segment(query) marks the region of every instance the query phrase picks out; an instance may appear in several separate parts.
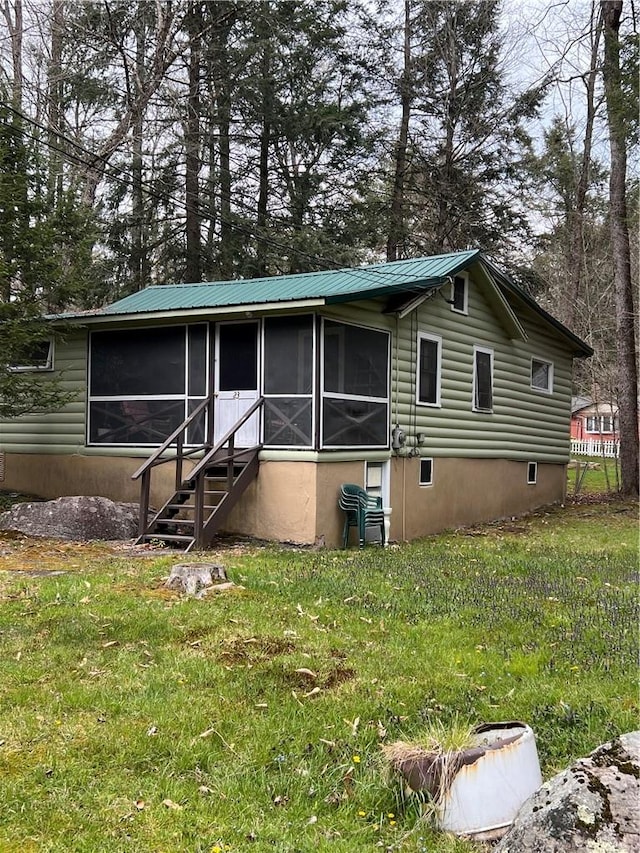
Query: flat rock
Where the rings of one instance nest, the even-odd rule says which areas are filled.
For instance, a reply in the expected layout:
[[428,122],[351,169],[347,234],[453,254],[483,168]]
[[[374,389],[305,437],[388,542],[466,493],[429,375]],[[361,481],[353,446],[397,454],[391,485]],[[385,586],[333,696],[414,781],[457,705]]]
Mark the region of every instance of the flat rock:
[[593,853],[640,853],[640,731],[622,735],[599,747],[587,757],[579,760],[544,784],[522,807],[509,831],[494,849],[494,853],[573,853],[578,850]]
[[53,500],[14,504],[9,510],[0,514],[0,529],[16,531],[30,535],[65,539],[79,541],[102,540],[124,540],[136,537],[138,532],[139,506],[134,503],[115,502],[105,497],[69,496]]

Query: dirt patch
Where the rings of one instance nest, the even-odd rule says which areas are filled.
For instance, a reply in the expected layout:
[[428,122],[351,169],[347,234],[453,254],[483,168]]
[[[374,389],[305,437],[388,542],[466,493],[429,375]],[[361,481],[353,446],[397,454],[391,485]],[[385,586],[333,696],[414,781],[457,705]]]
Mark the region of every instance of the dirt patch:
[[322,685],[323,689],[331,689],[352,680],[356,677],[356,671],[347,667],[335,667],[329,672]]
[[257,638],[251,636],[250,638],[229,640],[224,643],[224,649],[219,657],[220,661],[226,664],[253,662],[269,660],[281,655],[290,653],[295,650],[295,646],[292,642],[278,638],[268,637]]

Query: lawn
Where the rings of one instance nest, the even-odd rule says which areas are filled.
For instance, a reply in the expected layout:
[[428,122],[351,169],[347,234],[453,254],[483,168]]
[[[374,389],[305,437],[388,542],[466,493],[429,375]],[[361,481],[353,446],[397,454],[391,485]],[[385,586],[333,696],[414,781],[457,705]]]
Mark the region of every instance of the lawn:
[[611,458],[578,456],[573,458],[567,472],[567,493],[572,496],[579,494],[599,494],[616,491],[620,484],[620,478],[619,463],[617,459]]
[[211,555],[242,588],[200,600],[186,600],[163,588],[163,580],[180,556],[97,543],[83,545],[13,537],[0,538],[0,637],[3,671],[0,687],[0,853],[39,851],[167,851],[418,851],[469,852],[484,849],[478,844],[437,833],[383,765],[381,746],[394,740],[418,738],[428,724],[520,719],[533,726],[545,779],[617,733],[637,729],[637,504],[612,499],[551,509],[514,521],[445,534],[398,547],[343,551],[306,550],[227,541]]

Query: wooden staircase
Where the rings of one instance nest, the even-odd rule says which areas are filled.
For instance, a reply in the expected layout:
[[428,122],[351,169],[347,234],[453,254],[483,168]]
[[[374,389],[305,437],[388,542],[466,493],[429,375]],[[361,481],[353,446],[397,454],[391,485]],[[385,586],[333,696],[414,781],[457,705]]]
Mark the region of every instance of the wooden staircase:
[[[256,477],[259,469],[258,454],[261,446],[235,449],[235,440],[239,429],[263,404],[262,398],[255,402],[233,427],[214,446],[210,443],[185,449],[184,444],[188,427],[209,406],[209,429],[212,424],[212,399],[208,398],[166,440],[133,475],[133,479],[141,478],[140,525],[137,543],[160,541],[183,550],[204,549],[210,545],[215,534],[221,530],[231,511],[248,486]],[[152,468],[168,462],[176,462],[175,492],[156,513],[149,517],[149,500]],[[183,463],[185,459],[201,453],[202,457],[183,479]],[[175,456],[170,450],[175,443]]]

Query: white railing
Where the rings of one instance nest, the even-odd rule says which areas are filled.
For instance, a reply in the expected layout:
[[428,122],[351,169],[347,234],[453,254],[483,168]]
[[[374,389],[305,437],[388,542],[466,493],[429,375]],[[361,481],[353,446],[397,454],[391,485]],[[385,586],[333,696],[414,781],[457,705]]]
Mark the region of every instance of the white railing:
[[571,456],[578,456],[603,457],[610,458],[617,458],[619,455],[619,442],[611,440],[583,440],[571,439]]

